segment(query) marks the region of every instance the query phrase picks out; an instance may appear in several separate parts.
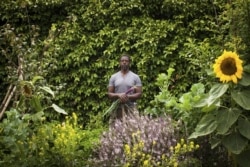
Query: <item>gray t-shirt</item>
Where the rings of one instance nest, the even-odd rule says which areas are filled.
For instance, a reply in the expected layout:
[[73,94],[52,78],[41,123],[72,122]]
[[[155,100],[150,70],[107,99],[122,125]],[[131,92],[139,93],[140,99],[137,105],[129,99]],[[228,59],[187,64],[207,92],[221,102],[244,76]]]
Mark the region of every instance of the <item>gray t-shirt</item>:
[[115,93],[123,93],[127,91],[129,89],[134,86],[142,86],[141,80],[139,76],[131,71],[130,71],[124,76],[122,76],[122,74],[120,71],[112,75],[109,81],[109,86],[114,86],[115,90]]

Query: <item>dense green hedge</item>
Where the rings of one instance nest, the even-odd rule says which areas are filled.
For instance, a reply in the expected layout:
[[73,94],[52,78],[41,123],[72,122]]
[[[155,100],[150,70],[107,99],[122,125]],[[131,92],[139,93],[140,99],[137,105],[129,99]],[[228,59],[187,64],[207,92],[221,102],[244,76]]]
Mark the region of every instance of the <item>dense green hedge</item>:
[[[4,30],[6,24],[10,24],[17,29],[15,33],[23,33],[27,36],[26,40],[34,39],[37,43],[34,47],[31,42],[26,45],[27,49],[23,55],[26,60],[26,79],[30,79],[34,75],[41,75],[45,77],[49,85],[55,86],[57,103],[71,113],[73,110],[84,117],[90,112],[95,113],[104,111],[110,103],[106,96],[108,80],[112,73],[118,70],[118,60],[122,52],[130,53],[133,61],[131,69],[140,75],[143,83],[143,96],[139,103],[140,111],[147,107],[159,90],[155,83],[158,73],[165,73],[170,66],[175,69],[171,85],[171,91],[176,95],[187,91],[191,85],[199,80],[206,82],[206,71],[211,61],[220,54],[223,49],[236,47],[225,45],[229,42],[233,43],[232,36],[247,33],[242,26],[240,33],[233,28],[235,24],[235,18],[241,17],[240,23],[246,22],[244,17],[248,7],[248,1],[227,2],[222,0],[210,1],[161,0],[155,1],[145,0],[125,1],[115,0],[107,1],[103,0],[99,1],[74,0],[69,2],[65,0],[49,1],[24,1],[16,2],[8,1],[1,5],[2,14],[1,19]],[[39,28],[35,30],[40,34],[32,39],[29,35],[33,23]],[[6,45],[1,42],[1,48],[5,49]],[[7,73],[0,73],[2,78]],[[2,85],[0,90],[7,90]],[[9,54],[10,57],[15,57],[15,54]],[[7,65],[2,59],[1,64]]]
[[49,65],[44,68],[48,71],[46,76],[53,85],[65,84],[60,91],[58,99],[61,105],[71,109],[80,111],[84,113],[89,112],[99,112],[104,110],[108,103],[106,95],[108,80],[112,73],[118,70],[118,58],[122,52],[129,52],[132,56],[132,70],[139,74],[143,83],[143,97],[139,104],[141,109],[145,108],[154,97],[158,90],[155,84],[155,80],[158,74],[166,71],[168,67],[172,67],[176,69],[173,81],[173,90],[177,94],[186,91],[192,83],[197,81],[205,72],[204,67],[208,66],[207,62],[207,58],[212,60],[213,56],[207,54],[212,47],[207,46],[213,42],[216,43],[214,36],[227,33],[227,25],[223,30],[217,23],[219,19],[218,16],[223,10],[223,4],[212,4],[202,3],[194,1],[187,4],[185,1],[158,1],[154,3],[147,1],[119,1],[114,0],[109,2],[105,1],[99,3],[91,2],[86,6],[79,5],[78,10],[69,9],[69,19],[62,23],[60,22],[55,24],[51,31],[52,38],[48,39],[49,50],[45,52],[45,56],[53,58]]

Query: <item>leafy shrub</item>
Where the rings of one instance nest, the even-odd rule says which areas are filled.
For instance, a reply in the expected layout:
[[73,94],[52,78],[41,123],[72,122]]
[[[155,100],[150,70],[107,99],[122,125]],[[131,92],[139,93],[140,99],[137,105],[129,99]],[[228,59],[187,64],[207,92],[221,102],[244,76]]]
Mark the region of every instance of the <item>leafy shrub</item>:
[[13,166],[13,164],[17,162],[21,159],[25,159],[29,153],[27,149],[26,151],[27,145],[27,140],[26,140],[29,136],[30,132],[30,128],[28,122],[20,119],[20,115],[17,111],[13,109],[5,113],[7,113],[7,118],[3,120],[0,124],[0,165],[3,166]]
[[[153,118],[149,116],[143,116],[133,117],[127,116],[122,120],[116,120],[109,130],[102,135],[101,139],[100,144],[95,150],[92,158],[91,159],[91,166],[142,166],[163,165],[167,163],[173,163],[170,158],[177,155],[169,148],[173,148],[177,144],[177,140],[175,135],[175,131],[171,117],[161,117]],[[177,162],[180,160],[178,158]]]
[[[206,97],[206,85],[199,83],[195,83],[191,86],[189,91],[179,95],[181,97],[177,97],[173,94],[170,86],[172,73],[175,69],[169,68],[166,75],[163,73],[158,75],[156,84],[158,85],[161,91],[159,93],[151,103],[154,103],[154,108],[147,108],[146,112],[152,114],[156,116],[165,115],[171,115],[173,120],[178,122],[179,131],[179,136],[186,139],[195,131],[196,126],[203,116],[203,115],[212,111],[216,107],[213,105],[204,107],[201,109],[197,103],[198,102]],[[195,140],[200,146],[199,150],[195,151],[195,157],[199,159],[204,167],[213,165],[218,166],[232,163],[228,159],[227,151],[221,147],[215,148],[212,149],[209,140],[210,136],[206,136]],[[204,102],[209,101],[209,100],[204,100]],[[207,126],[211,125],[209,122]],[[201,128],[205,128],[202,125]],[[213,100],[211,97],[210,100]]]
[[[45,118],[43,114],[38,115],[34,114],[26,114],[22,115],[16,110],[14,109],[7,112],[7,117],[0,124],[0,162],[1,166],[8,166],[12,167],[21,166],[59,166],[72,167],[85,166],[88,158],[91,153],[95,143],[99,142],[99,137],[104,127],[99,126],[95,129],[84,129],[77,123],[77,117],[74,112],[71,116],[67,116],[64,122],[53,121],[49,123],[42,122]],[[33,124],[33,126],[29,125]]]

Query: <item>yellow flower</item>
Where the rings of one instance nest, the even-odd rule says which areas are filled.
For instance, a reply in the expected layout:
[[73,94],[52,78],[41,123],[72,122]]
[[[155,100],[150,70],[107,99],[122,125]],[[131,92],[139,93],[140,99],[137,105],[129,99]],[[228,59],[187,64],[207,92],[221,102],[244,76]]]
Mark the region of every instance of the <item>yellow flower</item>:
[[217,78],[219,78],[223,83],[226,82],[232,81],[235,83],[237,83],[237,78],[240,79],[242,78],[243,69],[242,65],[242,61],[236,53],[237,52],[225,51],[224,51],[222,55],[215,60],[215,65],[214,63],[213,68]]
[[143,166],[148,166],[149,165],[149,161],[147,160],[146,159],[143,163]]
[[183,145],[185,141],[182,137],[181,142],[182,146]]
[[125,148],[125,152],[128,156],[129,155],[131,151],[130,150],[130,146],[127,144],[125,144],[124,148],[125,146],[124,150]]
[[172,153],[174,149],[171,145],[170,150]]

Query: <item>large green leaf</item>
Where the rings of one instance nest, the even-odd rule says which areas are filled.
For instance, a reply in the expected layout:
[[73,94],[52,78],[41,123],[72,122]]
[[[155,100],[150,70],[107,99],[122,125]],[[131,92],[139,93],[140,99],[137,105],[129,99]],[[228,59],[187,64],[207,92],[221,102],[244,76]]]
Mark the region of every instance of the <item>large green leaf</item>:
[[249,64],[245,66],[244,67],[244,71],[250,73],[250,64]]
[[241,80],[239,80],[239,84],[243,85],[244,86],[249,86],[250,84],[250,74],[245,72],[243,72],[243,75]]
[[41,89],[52,95],[53,98],[54,96],[54,92],[50,89],[52,88],[45,86],[41,86],[43,87],[38,87]]
[[238,123],[238,127],[240,134],[249,139],[250,141],[250,122],[246,119],[239,119]]
[[202,111],[206,112],[207,111],[208,111],[213,108],[215,108],[220,105],[220,100],[217,98],[213,98],[215,97],[208,95],[210,94],[205,94],[207,95],[202,96],[197,102],[193,104],[193,107],[199,107],[197,108],[203,107]]
[[217,129],[217,124],[215,116],[211,113],[204,115],[200,121],[195,129],[195,132],[190,135],[189,139],[191,139],[196,138],[200,136],[204,136],[210,134],[215,131],[216,127]]
[[243,108],[247,110],[250,110],[250,90],[244,90],[238,91],[234,90],[233,92],[232,90],[232,97],[236,103],[240,105]]
[[219,135],[220,134],[225,134],[229,129],[237,120],[241,113],[241,111],[237,109],[231,109],[231,108],[227,110],[222,110],[218,111],[217,117],[216,118],[218,125],[217,130]]
[[38,112],[42,111],[43,110],[40,99],[38,96],[33,96],[30,101],[30,103],[33,109],[34,109]]
[[211,89],[208,94],[204,95],[195,105],[194,103],[194,107],[208,107],[213,104],[219,104],[219,99],[227,90],[229,86],[228,84],[217,84],[215,85],[211,88]]
[[236,159],[238,163],[240,166],[241,167],[249,167],[250,161],[250,157],[249,159],[250,155],[250,150],[246,150],[244,151],[240,154],[236,156]]
[[220,105],[220,101],[218,98],[217,101],[215,101],[212,105],[203,107],[201,110],[203,112],[210,112],[216,110]]
[[238,132],[234,132],[229,135],[224,137],[222,141],[222,144],[231,152],[235,154],[239,154],[244,150],[248,143],[248,140],[240,134]]
[[56,111],[59,113],[61,113],[67,115],[69,114],[66,112],[64,112],[66,111],[55,104],[51,104],[53,105],[51,107]]
[[209,92],[209,97],[210,95],[211,100],[216,99],[222,96],[227,90],[229,86],[228,84],[215,84],[211,89]]
[[193,107],[204,107],[208,105],[208,103],[209,95],[207,94],[203,96],[203,98],[202,96],[200,100],[193,105]]

